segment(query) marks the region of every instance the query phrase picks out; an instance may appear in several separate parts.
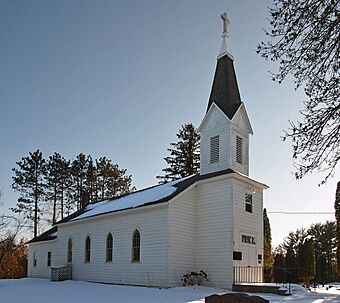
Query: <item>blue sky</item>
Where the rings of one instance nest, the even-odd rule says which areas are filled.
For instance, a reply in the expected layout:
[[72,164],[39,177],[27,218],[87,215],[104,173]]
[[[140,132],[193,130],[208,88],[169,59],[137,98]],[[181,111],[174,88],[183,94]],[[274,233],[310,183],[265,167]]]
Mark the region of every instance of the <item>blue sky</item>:
[[[325,186],[317,186],[323,176],[314,173],[301,181],[294,181],[290,142],[281,142],[281,137],[288,124],[288,119],[296,120],[304,98],[303,91],[295,91],[291,78],[280,85],[271,81],[267,70],[275,70],[275,64],[266,62],[255,53],[256,45],[265,38],[261,28],[267,26],[267,8],[272,1],[189,1],[12,1],[2,0],[0,4],[0,186],[3,192],[3,210],[15,205],[17,197],[11,189],[11,170],[22,157],[39,148],[46,157],[56,151],[68,158],[73,158],[81,152],[97,157],[106,156],[132,174],[134,184],[138,189],[157,183],[156,177],[166,165],[163,159],[170,142],[177,140],[175,135],[182,123],[191,122],[198,126],[205,113],[212,82],[221,36],[222,26],[219,15],[226,10],[231,21],[229,28],[231,51],[235,59],[235,65],[241,97],[246,106],[254,130],[250,150],[250,177],[269,184],[270,188],[265,195],[265,207],[270,211],[313,211],[332,212],[338,174]],[[274,244],[278,244],[289,231],[318,222],[335,219],[333,215],[293,216],[270,214]]]

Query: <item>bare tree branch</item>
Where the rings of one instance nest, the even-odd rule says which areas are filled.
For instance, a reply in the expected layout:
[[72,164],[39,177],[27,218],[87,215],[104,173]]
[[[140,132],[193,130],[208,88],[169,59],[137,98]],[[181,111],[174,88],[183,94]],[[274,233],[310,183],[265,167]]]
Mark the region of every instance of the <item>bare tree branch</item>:
[[291,138],[296,170],[295,175],[298,180],[312,171],[326,172],[321,184],[325,183],[334,173],[340,157],[340,93],[339,88],[340,20],[339,16],[340,6],[339,2],[335,0],[274,0],[273,7],[269,9],[271,31],[265,31],[270,41],[260,43],[257,52],[264,58],[279,62],[278,72],[271,74],[273,80],[280,83],[289,75],[293,76],[297,88],[303,84],[307,99],[304,103],[301,111],[302,121],[290,122],[290,128],[284,133],[283,140]]

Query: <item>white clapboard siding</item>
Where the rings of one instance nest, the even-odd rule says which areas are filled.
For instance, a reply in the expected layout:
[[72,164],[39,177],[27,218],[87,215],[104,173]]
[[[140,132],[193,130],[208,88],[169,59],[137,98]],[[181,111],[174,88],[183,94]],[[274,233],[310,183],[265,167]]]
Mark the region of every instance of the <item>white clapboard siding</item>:
[[206,284],[217,287],[231,288],[232,282],[232,208],[232,184],[231,180],[225,176],[222,176],[199,182],[196,188],[196,219],[195,223],[196,231],[195,261],[196,265],[196,271],[202,270],[206,272],[209,280]]
[[181,285],[181,278],[187,273],[195,270],[195,225],[196,215],[195,202],[196,198],[195,193],[195,187],[193,186],[185,192],[178,198],[170,202],[169,207],[169,264],[169,286],[176,286]]
[[[161,205],[99,216],[92,218],[84,219],[77,222],[62,224],[58,226],[58,239],[56,251],[56,262],[62,264],[66,264],[67,256],[67,244],[70,237],[72,239],[73,247],[72,270],[73,268],[73,279],[78,280],[138,285],[167,286],[167,246],[168,224],[168,212],[167,203]],[[141,235],[141,261],[138,263],[131,261],[132,243],[132,234],[137,227]],[[113,262],[106,262],[106,237],[110,231],[114,237],[113,252]],[[85,252],[85,240],[88,234],[91,239],[91,260],[88,264],[84,262]]]
[[[209,111],[208,115],[205,118],[200,128],[201,137],[200,150],[200,168],[201,174],[205,174],[229,168],[230,166],[229,132],[230,126],[230,120],[223,114],[221,110],[214,105]],[[210,160],[210,139],[216,136],[219,136],[219,161],[211,163]]]
[[[234,197],[234,250],[242,252],[242,261],[234,261],[235,266],[261,266],[263,263],[259,264],[257,259],[259,254],[263,255],[263,190],[247,183],[238,180],[234,180],[234,191],[233,189]],[[246,192],[252,194],[253,206],[252,204],[253,212],[251,213],[245,211],[245,196]],[[256,245],[241,243],[241,235],[243,234],[256,237]]]
[[[49,279],[51,276],[51,267],[56,266],[55,251],[56,244],[57,240],[52,240],[50,241],[46,241],[34,243],[29,244],[28,257],[28,277],[41,278],[45,278]],[[47,266],[47,262],[48,252],[51,252],[51,266]],[[34,252],[36,257],[37,263],[36,261],[36,266],[33,266],[33,260]]]

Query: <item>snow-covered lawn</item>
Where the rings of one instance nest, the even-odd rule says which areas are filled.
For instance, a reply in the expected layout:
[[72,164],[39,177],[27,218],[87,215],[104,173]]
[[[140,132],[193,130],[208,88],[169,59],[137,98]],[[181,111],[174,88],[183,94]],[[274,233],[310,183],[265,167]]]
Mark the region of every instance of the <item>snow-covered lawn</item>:
[[[193,303],[204,302],[204,297],[214,293],[222,293],[226,292],[225,290],[202,287],[184,287],[164,289],[127,286],[109,285],[77,281],[51,282],[45,279],[30,279],[10,280],[0,280],[0,303],[67,303],[122,303],[120,302],[133,303]],[[275,295],[259,294],[264,298],[269,299],[271,303],[285,302],[316,303],[327,303],[340,302],[340,291],[336,290],[340,285],[327,289],[326,287],[317,289],[317,292],[310,292],[298,286],[293,287],[293,295],[289,297],[283,297]]]

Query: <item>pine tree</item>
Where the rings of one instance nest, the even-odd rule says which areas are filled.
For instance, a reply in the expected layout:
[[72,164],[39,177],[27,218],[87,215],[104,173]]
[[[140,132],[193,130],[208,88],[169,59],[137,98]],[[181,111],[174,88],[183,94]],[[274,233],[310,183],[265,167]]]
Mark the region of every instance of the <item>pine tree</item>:
[[64,211],[65,189],[69,186],[69,182],[70,168],[69,170],[70,161],[67,160],[58,153],[54,153],[49,159],[47,163],[46,177],[47,189],[47,199],[52,202],[52,218],[51,220],[53,224],[56,223],[60,213],[60,218],[62,219],[64,215]]
[[46,170],[46,162],[39,150],[37,150],[32,153],[30,152],[28,157],[23,157],[22,160],[16,163],[18,167],[12,169],[14,173],[12,187],[14,190],[20,194],[16,208],[12,208],[12,211],[19,213],[23,213],[27,218],[33,221],[34,231],[34,237],[36,237],[38,232],[39,214],[41,210],[41,204],[45,193],[46,185],[44,181],[44,178]]
[[287,250],[286,255],[286,262],[285,267],[287,274],[287,281],[291,283],[297,283],[298,281],[298,276],[297,261],[297,257],[295,253],[294,254],[294,249],[291,247],[290,246]]
[[164,183],[170,181],[179,179],[199,172],[199,151],[200,137],[196,129],[191,122],[182,126],[177,135],[178,141],[177,143],[171,143],[172,148],[169,148],[170,156],[165,157],[164,159],[168,165],[168,167],[162,170],[166,174],[163,176],[157,176],[157,179],[160,179],[160,183]]
[[339,275],[340,275],[340,182],[338,182],[337,185],[335,201],[334,205],[335,209],[336,225],[336,270]]
[[274,258],[273,273],[274,282],[277,283],[282,283],[286,281],[285,270],[284,272],[285,262],[285,258],[281,251],[280,253],[276,253]]
[[66,204],[67,200],[69,190],[71,187],[71,173],[70,160],[67,160],[63,157],[62,157],[59,164],[60,182],[60,211],[61,219],[63,219],[67,203]]
[[86,174],[86,179],[84,183],[85,185],[85,191],[87,194],[88,200],[89,203],[98,201],[97,200],[97,169],[93,162],[92,158],[90,155],[88,159],[88,164]]
[[88,193],[85,188],[85,185],[87,174],[89,162],[89,157],[81,152],[72,163],[71,167],[72,189],[72,199],[77,208],[77,210],[82,209],[89,203]]
[[311,225],[308,231],[308,233],[313,241],[314,247],[315,260],[316,274],[316,278],[317,282],[322,283],[331,282],[333,279],[333,274],[334,270],[333,265],[335,259],[334,253],[336,246],[334,239],[336,238],[336,229],[335,222],[327,222],[323,224],[320,223]]
[[129,193],[135,190],[135,188],[131,186],[132,182],[132,175],[126,175],[126,169],[120,169],[117,164],[113,164],[111,160],[110,160],[105,157],[102,157],[98,160],[96,160],[97,178],[97,192],[98,199],[104,199],[116,197],[125,194]]
[[298,263],[299,269],[301,269],[299,272],[299,277],[304,284],[306,285],[310,285],[312,279],[314,279],[315,275],[315,259],[313,243],[311,239],[306,239],[305,241],[298,246],[298,254],[297,252]]
[[274,258],[272,254],[272,247],[271,243],[272,239],[271,234],[271,229],[269,220],[266,209],[264,209],[263,214],[264,237],[264,244],[263,242],[264,248],[264,278],[265,282],[271,282],[271,272],[274,261]]

